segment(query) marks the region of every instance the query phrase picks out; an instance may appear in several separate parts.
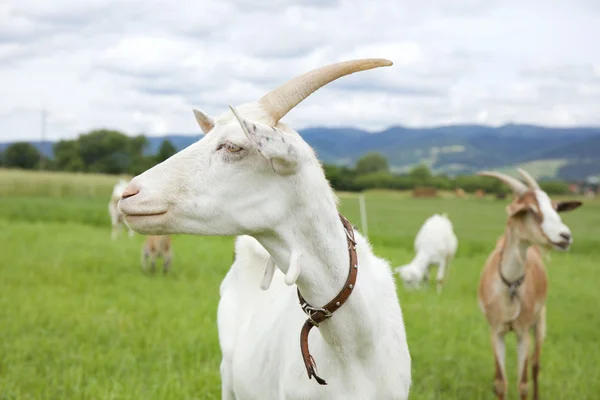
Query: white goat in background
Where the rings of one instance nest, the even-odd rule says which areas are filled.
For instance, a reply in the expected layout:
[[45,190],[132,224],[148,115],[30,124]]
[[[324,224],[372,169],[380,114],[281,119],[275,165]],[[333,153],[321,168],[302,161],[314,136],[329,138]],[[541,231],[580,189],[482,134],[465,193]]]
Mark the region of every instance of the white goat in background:
[[437,279],[437,292],[441,293],[446,270],[449,266],[455,255],[458,247],[458,240],[453,230],[452,224],[446,214],[435,214],[426,220],[420,229],[415,239],[414,248],[416,254],[412,261],[408,264],[395,268],[395,272],[399,274],[406,286],[413,287],[420,287],[422,281],[429,281],[429,269],[432,264],[438,264]]
[[[108,206],[109,213],[111,220],[112,230],[111,237],[114,241],[120,232],[122,227],[124,224],[123,215],[118,208],[118,203],[121,198],[124,191],[128,184],[126,180],[122,179],[115,184]],[[131,228],[127,227],[130,237],[134,236],[134,232]]]
[[[375,256],[366,240],[350,227],[348,231],[337,209],[337,199],[313,150],[298,133],[279,121],[293,108],[317,89],[338,78],[356,72],[392,64],[389,60],[369,59],[337,63],[303,74],[264,96],[258,102],[239,106],[214,120],[197,110],[195,116],[206,137],[133,179],[125,191],[119,205],[129,226],[141,234],[248,235],[237,239],[235,262],[222,283],[218,315],[221,355],[222,399],[396,399],[407,400],[411,381],[411,363],[402,314],[391,269],[388,262]],[[308,340],[313,358],[302,351],[299,340],[312,326],[303,311],[321,321]],[[343,288],[351,293],[335,313],[327,315],[321,307],[331,308]],[[318,374],[326,378],[327,385],[314,373],[314,360],[319,365]],[[307,303],[301,309],[299,293]],[[355,276],[355,284],[347,284]]]

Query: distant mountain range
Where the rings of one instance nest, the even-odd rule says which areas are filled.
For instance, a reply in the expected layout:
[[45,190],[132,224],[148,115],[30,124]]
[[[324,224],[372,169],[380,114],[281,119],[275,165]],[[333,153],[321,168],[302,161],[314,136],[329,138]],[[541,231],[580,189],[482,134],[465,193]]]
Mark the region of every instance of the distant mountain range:
[[[353,165],[365,152],[378,151],[385,155],[393,169],[398,172],[406,171],[416,164],[425,163],[435,171],[451,175],[472,173],[484,169],[508,169],[518,165],[523,166],[538,178],[582,179],[591,175],[600,175],[600,128],[552,128],[529,125],[509,124],[499,127],[472,125],[458,125],[427,128],[411,128],[396,126],[377,133],[371,133],[353,128],[324,128],[318,127],[301,130],[300,134],[317,152],[321,162],[342,165]],[[200,139],[202,135],[171,134],[157,137],[149,137],[150,144],[147,150],[149,154],[155,153],[164,139],[169,139],[179,151]],[[33,143],[47,155],[51,153],[51,143]],[[8,143],[0,143],[0,151],[6,147]]]

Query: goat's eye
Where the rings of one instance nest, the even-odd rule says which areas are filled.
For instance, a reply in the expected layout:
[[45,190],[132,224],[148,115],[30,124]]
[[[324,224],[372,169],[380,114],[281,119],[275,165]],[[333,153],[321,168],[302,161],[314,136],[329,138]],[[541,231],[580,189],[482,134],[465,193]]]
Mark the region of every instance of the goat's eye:
[[241,151],[242,149],[241,147],[233,144],[229,142],[225,142],[218,146],[218,150],[224,148],[229,152],[232,153],[236,153]]

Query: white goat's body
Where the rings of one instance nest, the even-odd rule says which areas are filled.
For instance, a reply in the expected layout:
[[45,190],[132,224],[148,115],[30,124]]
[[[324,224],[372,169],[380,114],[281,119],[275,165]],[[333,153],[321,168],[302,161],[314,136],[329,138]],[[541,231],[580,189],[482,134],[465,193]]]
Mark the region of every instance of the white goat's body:
[[[121,229],[124,224],[123,219],[123,215],[118,208],[118,203],[122,196],[123,192],[127,186],[128,182],[122,179],[114,186],[110,201],[108,205],[109,213],[111,220],[112,230],[111,237],[114,241],[118,235]],[[129,235],[130,237],[134,235],[134,232],[128,226]]]
[[220,340],[223,351],[222,384],[223,399],[407,399],[411,380],[411,361],[393,276],[387,262],[374,256],[367,242],[357,234],[358,276],[349,298],[331,317],[320,324],[308,338],[310,350],[316,361],[318,374],[329,383],[325,387],[309,377],[301,356],[300,333],[305,319],[295,289],[299,289],[308,304],[315,307],[323,306],[335,298],[347,280],[350,260],[347,234],[337,207],[338,203],[314,151],[297,132],[281,121],[287,113],[317,89],[341,77],[355,72],[392,65],[388,59],[364,59],[336,63],[313,70],[290,80],[262,97],[259,101],[240,105],[214,119],[198,110],[193,112],[206,137],[133,179],[123,194],[118,206],[125,214],[128,225],[140,233],[158,235],[176,234],[213,235],[249,235],[258,241],[267,254],[249,238],[237,239],[237,259],[222,284],[218,316]]
[[276,268],[270,288],[265,291],[259,289],[270,254],[251,236],[238,236],[236,243],[236,259],[221,285],[218,313],[219,339],[223,357],[221,371],[224,399],[407,399],[411,380],[411,364],[401,309],[398,302],[394,280],[388,262],[373,255],[369,244],[356,232],[359,267],[356,288],[346,304],[335,313],[332,318],[322,323],[309,338],[311,352],[317,364],[318,373],[327,380],[328,386],[319,386],[314,379],[308,379],[300,350],[300,331],[306,318],[300,307],[296,287],[286,285],[282,271]]
[[458,240],[453,230],[452,224],[446,215],[434,214],[425,221],[417,234],[414,244],[415,256],[411,262],[404,266],[398,267],[394,270],[398,272],[405,284],[412,286],[419,285],[421,281],[429,278],[429,267],[434,264],[438,265],[438,274],[437,279],[439,288],[444,277],[445,270],[454,257],[458,247]]

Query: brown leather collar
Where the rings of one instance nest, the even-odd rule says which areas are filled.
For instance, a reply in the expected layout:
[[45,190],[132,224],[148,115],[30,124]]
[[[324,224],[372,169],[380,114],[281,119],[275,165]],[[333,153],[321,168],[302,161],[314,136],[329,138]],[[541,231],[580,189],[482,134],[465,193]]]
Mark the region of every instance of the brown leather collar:
[[317,308],[312,306],[307,303],[298,290],[298,295],[302,309],[309,316],[302,328],[300,338],[301,351],[307,372],[310,380],[314,376],[317,382],[322,385],[327,385],[326,381],[316,375],[316,364],[313,358],[310,354],[308,346],[308,336],[311,329],[332,316],[334,312],[342,306],[346,302],[353,290],[357,277],[358,263],[356,249],[356,242],[354,238],[354,231],[352,225],[343,215],[339,214],[341,220],[344,227],[348,243],[349,257],[349,272],[347,280],[338,295],[322,308]]
[[501,268],[500,266],[499,269],[499,274],[502,281],[508,288],[509,292],[510,299],[512,300],[516,297],[517,293],[517,291],[520,286],[524,281],[525,277],[525,274],[524,274],[516,280],[511,282],[506,279],[502,273]]
[[508,288],[509,296],[512,302],[517,295],[517,291],[521,284],[523,284],[525,277],[525,273],[515,281],[511,282],[502,274],[502,265],[504,253],[506,247],[505,243],[501,250],[500,255],[500,259],[498,269],[501,280]]

